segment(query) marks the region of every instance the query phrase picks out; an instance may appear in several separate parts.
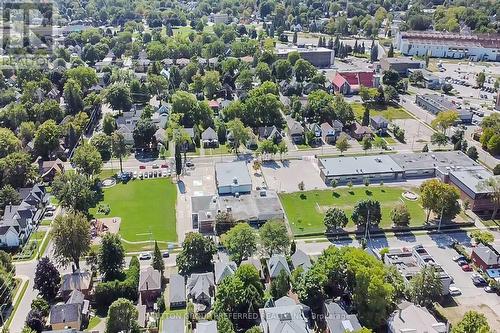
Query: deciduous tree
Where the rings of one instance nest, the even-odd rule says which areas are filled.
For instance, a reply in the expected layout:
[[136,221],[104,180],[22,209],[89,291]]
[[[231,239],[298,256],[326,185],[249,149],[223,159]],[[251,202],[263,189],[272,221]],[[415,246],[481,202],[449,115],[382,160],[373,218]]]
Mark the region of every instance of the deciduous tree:
[[78,147],[73,154],[72,161],[76,167],[77,171],[91,178],[95,175],[99,173],[101,169],[103,164],[101,155],[95,146],[89,143],[84,143]]
[[104,234],[101,241],[101,245],[99,249],[98,256],[98,268],[101,273],[104,277],[106,281],[111,281],[120,278],[123,272],[125,252],[119,235],[108,232]]
[[38,290],[39,294],[44,299],[49,302],[53,300],[57,294],[61,280],[59,272],[57,269],[48,257],[44,257],[39,260],[35,270],[34,283],[34,289]]
[[180,274],[188,275],[194,272],[200,272],[210,268],[212,257],[216,252],[215,245],[212,240],[198,233],[193,233],[191,232],[186,235],[181,252],[178,254],[176,261],[178,268]]
[[425,266],[411,280],[409,286],[409,295],[412,302],[419,305],[423,306],[427,306],[438,300],[442,293],[443,286],[439,276],[433,266]]
[[286,254],[289,248],[290,243],[290,239],[285,224],[281,221],[276,220],[272,220],[265,223],[259,230],[259,234],[262,248],[265,254],[270,257],[275,254]]
[[326,229],[327,232],[333,232],[337,229],[339,228],[343,228],[347,225],[348,221],[348,219],[344,211],[339,208],[329,208],[326,212],[324,219],[324,222]]
[[490,327],[488,323],[487,319],[484,314],[479,313],[473,310],[466,312],[464,316],[460,322],[452,328],[452,333],[490,333]]
[[222,238],[222,242],[230,255],[232,260],[239,264],[242,261],[252,256],[255,252],[257,248],[257,235],[254,229],[247,224],[249,223],[239,223],[228,231]]
[[70,212],[65,215],[58,215],[54,220],[51,232],[54,245],[54,254],[58,262],[63,265],[73,263],[78,270],[80,266],[79,263],[81,257],[87,253],[90,249],[90,224],[86,216],[79,212]]
[[61,205],[66,208],[86,213],[90,207],[92,207],[96,199],[96,193],[93,189],[93,183],[84,176],[76,173],[65,173],[56,175],[52,184],[52,193],[58,200]]
[[110,305],[108,312],[108,318],[106,322],[106,328],[105,333],[117,333],[121,332],[136,333],[141,332],[137,321],[138,319],[138,312],[135,306],[129,299],[119,298]]

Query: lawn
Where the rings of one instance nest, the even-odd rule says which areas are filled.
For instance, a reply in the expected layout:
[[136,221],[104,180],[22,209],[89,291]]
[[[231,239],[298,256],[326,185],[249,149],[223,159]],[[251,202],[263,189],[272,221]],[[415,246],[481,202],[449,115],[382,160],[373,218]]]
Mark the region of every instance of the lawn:
[[[382,211],[382,220],[380,226],[387,227],[392,225],[390,218],[390,212],[396,203],[405,202],[410,212],[411,218],[411,225],[422,225],[425,221],[425,213],[420,205],[419,201],[412,201],[404,200],[401,195],[406,189],[397,187],[377,186],[370,186],[368,187],[340,188],[333,190],[312,191],[280,194],[280,198],[290,223],[293,232],[296,235],[307,233],[313,233],[324,232],[323,218],[327,208],[336,207],[344,210],[349,219],[348,227],[355,226],[350,217],[355,203],[364,199],[380,200]],[[418,192],[415,188],[413,191]]]
[[166,241],[173,241],[177,240],[175,207],[177,194],[176,185],[172,184],[170,178],[163,178],[159,179],[134,180],[125,184],[120,183],[110,188],[103,190],[103,198],[102,202],[108,204],[111,210],[108,215],[98,214],[96,208],[92,208],[91,212],[96,218],[109,217],[121,217],[121,222],[119,234],[128,241],[135,242],[143,242],[151,240]]
[[227,145],[219,145],[219,147],[215,148],[204,148],[204,152],[205,156],[216,155],[227,154],[231,154],[232,152],[231,148]]
[[392,105],[378,105],[371,103],[364,104],[358,103],[351,103],[352,108],[354,112],[356,118],[360,121],[362,120],[364,111],[366,106],[370,111],[370,116],[382,116],[386,119],[390,121],[396,119],[410,119],[413,117],[401,107]]
[[86,331],[92,331],[92,329],[96,327],[104,318],[102,318],[98,316],[93,316],[90,320],[87,327]]
[[15,296],[19,290],[19,288],[21,288],[19,296],[16,299],[15,303],[13,304],[13,308],[9,316],[9,317],[5,323],[4,327],[8,329],[18,309],[19,305],[25,294],[29,283],[30,282],[26,281],[22,282],[22,288],[21,286],[21,282],[17,278],[16,280],[16,286],[12,294],[14,298]]

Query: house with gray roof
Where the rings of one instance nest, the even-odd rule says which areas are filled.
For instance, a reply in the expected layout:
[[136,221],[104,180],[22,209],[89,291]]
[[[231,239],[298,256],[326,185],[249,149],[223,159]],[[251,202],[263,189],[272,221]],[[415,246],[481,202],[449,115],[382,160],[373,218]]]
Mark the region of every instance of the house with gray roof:
[[49,316],[49,323],[53,330],[72,329],[79,330],[83,323],[87,322],[89,317],[89,311],[90,303],[80,291],[74,289],[71,293],[65,304],[52,305]]
[[380,135],[385,135],[387,132],[389,121],[384,118],[385,117],[379,116],[372,116],[374,117],[370,117],[370,125],[374,131],[375,131]]
[[345,333],[358,331],[362,328],[360,324],[356,315],[352,314],[348,314],[340,305],[336,303],[331,300],[327,300],[324,304],[324,308],[325,320],[328,332],[329,333]]
[[215,263],[215,284],[218,285],[225,277],[230,276],[234,274],[237,268],[237,264],[233,261],[227,262],[222,262],[220,261]]
[[471,256],[472,261],[485,272],[488,269],[495,269],[500,268],[500,253],[497,252],[493,246],[489,246],[481,244],[479,244],[473,248]]
[[76,303],[69,304],[59,304],[52,306],[50,311],[49,318],[49,323],[53,330],[59,330],[71,328],[75,329],[80,330],[82,323],[81,305]]
[[194,304],[195,303],[204,307],[197,306],[198,312],[203,312],[208,309],[211,305],[215,290],[214,275],[211,271],[206,273],[194,273],[188,278],[187,283],[187,292],[188,298],[192,299]]
[[304,128],[301,124],[301,123],[294,119],[290,116],[287,117],[288,134],[290,138],[294,144],[300,144],[304,142]]
[[309,257],[306,253],[299,249],[298,248],[292,256],[291,254],[291,259],[294,270],[300,267],[305,271],[307,271],[312,265],[311,261]]
[[218,193],[222,195],[224,194],[247,193],[252,190],[252,183],[246,161],[235,161],[233,162],[223,162],[215,164],[215,170],[216,184],[218,189]]
[[211,148],[218,147],[218,145],[219,147],[218,136],[216,132],[213,128],[209,127],[203,131],[201,135],[201,139],[204,147],[207,148]]
[[184,277],[178,274],[171,274],[169,280],[169,304],[171,309],[182,308],[186,307],[186,288],[185,281]]
[[449,332],[447,323],[438,322],[434,316],[425,308],[406,301],[398,305],[398,308],[392,313],[387,322],[388,330],[389,333],[413,332],[418,333],[445,333]]
[[308,321],[304,313],[304,307],[300,304],[296,304],[294,305],[278,306],[259,309],[261,321],[260,327],[264,333],[310,333],[314,331],[309,326]]
[[290,269],[286,260],[285,256],[281,255],[273,255],[268,261],[268,270],[270,279],[276,278],[280,273],[281,271],[285,271],[286,275],[290,275]]
[[152,308],[157,299],[161,293],[162,279],[161,272],[155,269],[151,266],[149,266],[140,270],[139,281],[138,289],[142,303]]
[[75,272],[62,275],[61,280],[60,293],[63,299],[68,299],[73,291],[77,290],[83,293],[86,298],[89,294],[92,287],[92,275],[89,271],[84,271],[76,270]]
[[271,140],[275,142],[275,143],[279,143],[283,138],[283,136],[280,131],[277,127],[273,125],[274,126],[267,126],[259,127],[257,131],[258,133],[259,140]]
[[325,122],[320,125],[321,129],[321,133],[323,141],[327,144],[334,144],[337,138],[337,134],[335,130],[331,124],[327,122]]
[[[36,225],[42,217],[44,205],[48,202],[48,197],[45,192],[45,188],[40,185],[36,185],[31,188],[20,188],[18,191],[20,197],[22,201],[19,205],[7,205],[4,210],[4,213],[0,222],[0,244],[4,244],[8,247],[18,246],[26,241]],[[14,231],[17,237],[16,238],[13,232]]]

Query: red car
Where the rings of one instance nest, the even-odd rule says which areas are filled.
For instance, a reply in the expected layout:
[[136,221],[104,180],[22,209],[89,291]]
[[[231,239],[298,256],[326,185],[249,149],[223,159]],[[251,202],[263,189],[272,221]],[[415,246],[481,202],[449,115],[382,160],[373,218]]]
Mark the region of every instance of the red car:
[[467,263],[466,265],[462,265],[461,267],[463,271],[469,272],[473,270],[472,269]]
[[170,167],[166,164],[163,164],[162,163],[161,168],[167,168]]
[[144,170],[142,169],[146,169],[146,166],[145,165],[141,165],[140,164],[139,169]]

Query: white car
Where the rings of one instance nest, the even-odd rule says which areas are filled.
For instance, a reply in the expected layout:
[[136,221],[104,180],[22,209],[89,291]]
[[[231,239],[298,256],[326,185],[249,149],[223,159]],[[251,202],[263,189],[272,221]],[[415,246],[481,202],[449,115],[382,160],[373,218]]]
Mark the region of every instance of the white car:
[[139,260],[147,260],[151,259],[151,254],[147,252],[142,252],[144,253],[140,253],[139,258]]
[[133,174],[133,179],[135,179],[139,176],[138,175],[137,171],[134,171]]
[[458,296],[462,294],[461,290],[459,288],[452,286],[449,287],[449,292],[451,296]]

